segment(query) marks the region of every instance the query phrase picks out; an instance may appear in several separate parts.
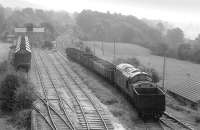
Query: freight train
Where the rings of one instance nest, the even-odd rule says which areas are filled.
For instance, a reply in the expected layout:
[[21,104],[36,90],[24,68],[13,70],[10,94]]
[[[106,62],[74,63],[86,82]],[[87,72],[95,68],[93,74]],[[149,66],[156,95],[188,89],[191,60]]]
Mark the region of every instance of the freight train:
[[24,71],[28,72],[31,66],[31,47],[29,41],[28,36],[24,35],[25,36],[19,36],[17,41],[15,51],[14,49],[13,60],[13,64],[16,70],[26,70]]
[[133,66],[129,64],[124,63],[117,65],[115,65],[109,62],[99,58],[91,54],[87,54],[86,52],[73,48],[67,48],[66,51],[67,56],[71,59],[79,63],[84,66],[100,75],[111,83],[114,84],[128,96],[138,112],[139,117],[140,117],[144,119],[151,117],[150,118],[158,119],[161,117],[165,110],[165,94],[162,89],[152,82],[152,77],[148,74]]

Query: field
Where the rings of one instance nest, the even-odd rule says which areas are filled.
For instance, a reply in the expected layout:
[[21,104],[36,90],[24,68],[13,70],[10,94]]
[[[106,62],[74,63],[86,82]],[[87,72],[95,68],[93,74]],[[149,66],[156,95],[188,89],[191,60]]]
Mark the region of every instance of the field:
[[[200,83],[199,79],[200,75],[200,65],[185,61],[183,61],[171,58],[166,58],[166,67],[165,82],[165,86],[166,88],[174,91],[184,96],[193,101],[197,101],[200,100]],[[85,45],[89,46],[94,53],[98,56],[107,60],[112,61],[114,60],[112,59],[123,58],[127,58],[136,57],[143,65],[154,68],[158,71],[160,76],[162,77],[163,69],[163,57],[152,55],[150,50],[144,48],[137,45],[124,43],[116,43],[115,46],[115,57],[114,54],[114,45],[113,43],[109,43],[93,42],[85,42]]]

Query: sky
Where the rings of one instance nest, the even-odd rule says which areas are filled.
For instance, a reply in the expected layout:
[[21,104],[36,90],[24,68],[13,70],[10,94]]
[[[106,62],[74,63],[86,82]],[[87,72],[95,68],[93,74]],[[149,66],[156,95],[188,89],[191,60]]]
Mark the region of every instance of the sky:
[[176,26],[181,27],[185,32],[187,37],[193,38],[197,36],[198,33],[200,33],[200,0],[23,0],[37,5],[41,6],[46,9],[60,10],[64,10],[71,13],[76,12],[74,11],[79,12],[83,10],[84,9],[89,9],[104,12],[110,11],[111,13],[115,13],[114,12],[123,14],[128,15],[133,15],[139,18],[143,18],[159,20],[167,21],[175,25]]

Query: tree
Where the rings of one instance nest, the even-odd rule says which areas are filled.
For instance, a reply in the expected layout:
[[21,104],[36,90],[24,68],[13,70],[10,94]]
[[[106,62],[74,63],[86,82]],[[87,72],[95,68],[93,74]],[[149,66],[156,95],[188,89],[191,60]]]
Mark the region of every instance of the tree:
[[173,28],[175,29],[171,29],[167,31],[167,35],[166,36],[168,43],[169,47],[172,48],[176,47],[177,45],[183,43],[184,41],[184,35],[183,31],[179,28]]
[[4,30],[5,18],[4,9],[0,4],[0,35]]
[[180,44],[178,48],[178,57],[183,60],[187,60],[190,56],[191,46],[190,44]]
[[167,54],[169,46],[168,48],[168,44],[164,43],[157,43],[153,50],[154,50],[154,52],[155,54],[163,56]]
[[193,59],[193,61],[194,61],[198,63],[200,63],[200,50],[195,51],[192,55]]
[[151,72],[152,79],[154,83],[158,83],[160,80],[159,74],[158,73],[155,69],[151,68],[150,71],[151,69],[150,74]]
[[161,33],[163,33],[165,31],[165,27],[164,26],[160,21],[157,25],[158,28]]
[[5,99],[2,103],[1,109],[6,112],[14,111],[13,110],[13,109],[15,102],[15,92],[17,89],[18,87],[19,89],[20,84],[18,79],[17,76],[13,75],[7,75],[1,84],[1,92],[0,90],[2,97],[3,98]]
[[45,28],[45,31],[44,36],[45,40],[50,41],[55,40],[55,34],[56,36],[55,32],[56,34],[54,26],[49,22],[44,22],[40,24],[41,26]]

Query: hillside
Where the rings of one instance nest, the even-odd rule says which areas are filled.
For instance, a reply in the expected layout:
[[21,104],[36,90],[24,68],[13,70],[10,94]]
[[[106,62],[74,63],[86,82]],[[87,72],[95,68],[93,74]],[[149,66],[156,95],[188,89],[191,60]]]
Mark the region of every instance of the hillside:
[[85,40],[96,40],[101,41],[99,40],[108,41],[116,41],[134,43],[141,44],[145,46],[150,46],[153,44],[160,43],[163,41],[161,32],[158,30],[154,28],[147,25],[146,23],[139,19],[134,16],[127,16],[119,14],[110,14],[109,12],[105,13],[98,12],[89,10],[83,10],[82,12],[78,14],[76,18],[77,24],[80,29],[83,33],[84,34],[81,38]]

